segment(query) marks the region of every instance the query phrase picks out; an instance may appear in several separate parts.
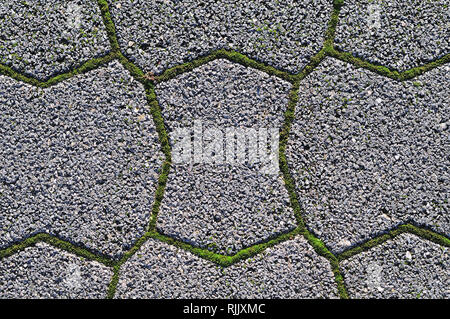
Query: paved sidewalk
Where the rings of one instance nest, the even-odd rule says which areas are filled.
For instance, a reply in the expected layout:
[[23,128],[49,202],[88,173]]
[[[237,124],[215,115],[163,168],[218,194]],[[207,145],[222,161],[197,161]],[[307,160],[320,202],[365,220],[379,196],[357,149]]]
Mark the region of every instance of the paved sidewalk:
[[449,298],[450,196],[450,48],[449,1],[316,0],[248,1],[43,0],[5,1],[0,5],[0,298]]

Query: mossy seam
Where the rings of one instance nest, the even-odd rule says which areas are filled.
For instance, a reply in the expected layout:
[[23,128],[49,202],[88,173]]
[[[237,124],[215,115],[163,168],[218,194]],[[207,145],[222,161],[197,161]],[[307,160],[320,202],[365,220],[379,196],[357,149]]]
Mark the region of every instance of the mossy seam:
[[194,60],[175,66],[164,71],[161,75],[155,76],[155,84],[167,81],[181,74],[191,71],[200,66],[217,59],[226,59],[232,62],[237,63],[250,68],[262,71],[272,76],[275,76],[291,83],[295,83],[295,75],[288,72],[282,71],[262,62],[250,58],[236,51],[232,51],[223,49],[218,49],[207,55],[199,57]]
[[385,77],[387,77],[397,81],[403,81],[410,80],[445,64],[450,62],[450,53],[424,65],[406,70],[402,72],[398,72],[397,70],[392,70],[385,66],[379,65],[374,64],[356,57],[348,52],[341,51],[335,48],[325,47],[327,56],[329,56],[338,59],[342,61],[353,65],[358,68],[362,68],[376,73]]
[[344,2],[344,0],[334,0],[333,3],[333,8],[332,13],[330,19],[328,23],[328,27],[325,36],[324,47],[327,48],[331,48],[334,46],[334,42],[336,30],[339,19],[339,14],[342,6]]
[[161,234],[155,231],[148,231],[139,239],[132,248],[128,251],[117,261],[101,255],[46,233],[40,233],[0,250],[0,261],[40,242],[44,242],[52,246],[73,254],[80,257],[99,262],[114,269],[114,274],[108,290],[108,295],[113,296],[118,279],[120,266],[128,260],[150,238],[155,239],[180,248],[215,263],[220,266],[225,267],[231,266],[239,261],[252,257],[260,253],[266,249],[293,238],[298,235],[304,236],[318,254],[326,258],[330,261],[332,269],[335,275],[341,297],[345,297],[345,288],[343,289],[342,277],[339,272],[339,263],[344,260],[375,247],[404,233],[410,233],[424,239],[446,247],[450,247],[450,238],[423,227],[416,226],[412,224],[404,224],[398,226],[387,233],[378,236],[366,242],[334,256],[323,243],[307,230],[299,227],[288,233],[276,237],[266,242],[254,245],[243,249],[232,256],[221,255],[202,248],[197,247]]
[[97,0],[98,5],[100,9],[103,21],[109,40],[112,51],[117,53],[120,52],[120,47],[118,43],[117,37],[116,35],[115,26],[112,20],[109,8],[108,2],[105,0]]
[[310,233],[307,229],[303,219],[303,211],[298,200],[296,190],[295,183],[290,173],[286,154],[286,150],[289,138],[290,131],[292,124],[295,119],[295,110],[299,101],[298,97],[300,86],[300,81],[313,71],[321,62],[325,57],[325,52],[322,50],[312,58],[310,63],[298,74],[291,90],[287,109],[285,113],[285,120],[280,135],[279,157],[280,161],[280,167],[290,199],[291,205],[294,211],[295,216],[297,220],[299,232],[309,243],[317,254],[327,259],[330,263],[331,269],[334,275],[336,286],[337,284],[338,293],[341,298],[347,299],[348,295],[345,286],[342,275],[340,273],[338,259],[333,255],[322,241]]
[[86,73],[90,71],[94,70],[108,63],[117,58],[117,54],[112,52],[111,52],[103,56],[91,59],[85,62],[78,67],[75,68],[70,71],[62,73],[50,78],[45,81],[41,81],[35,78],[28,76],[26,76],[16,71],[11,67],[0,64],[0,75],[4,75],[9,77],[15,80],[40,88],[47,88],[69,79],[77,75]]
[[388,241],[393,239],[399,235],[404,233],[408,233],[413,234],[419,237],[435,243],[446,247],[450,247],[450,239],[443,235],[437,233],[425,227],[420,227],[410,223],[406,224],[402,224],[387,232],[349,249],[344,251],[337,255],[339,262],[347,259],[378,246]]
[[21,241],[1,250],[0,251],[0,260],[11,256],[27,248],[35,245],[40,242],[44,242],[52,246],[73,254],[77,256],[102,263],[106,266],[111,267],[117,262],[107,257],[103,256],[98,253],[91,251],[86,248],[82,247],[61,239],[55,236],[50,235],[46,233],[38,233]]

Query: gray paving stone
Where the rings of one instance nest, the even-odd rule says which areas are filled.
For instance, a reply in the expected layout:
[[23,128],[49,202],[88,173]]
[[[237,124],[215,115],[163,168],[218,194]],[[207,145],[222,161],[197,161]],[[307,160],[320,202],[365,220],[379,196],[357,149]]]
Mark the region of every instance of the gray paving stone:
[[338,252],[404,222],[410,222],[431,227],[435,231],[448,235],[450,231],[449,202],[450,178],[449,169],[450,141],[448,131],[449,123],[449,65],[441,66],[411,81],[398,82],[328,57],[319,67],[302,82],[295,120],[292,126],[287,149],[287,154],[290,171],[296,183],[296,187],[308,227],[326,243],[334,252]]
[[[143,86],[132,78],[122,65],[115,61],[88,73],[79,75],[47,89],[38,89],[0,74],[0,250],[37,233],[45,232],[117,260],[147,229],[163,157]],[[450,180],[449,90],[450,66],[446,64],[410,81],[398,82],[328,57],[301,82],[299,100],[286,154],[307,227],[336,254],[407,221],[450,236],[449,196]],[[258,142],[247,144],[232,160],[246,154],[246,163],[232,163],[220,160],[227,128],[243,129],[252,134],[262,128],[281,128],[292,84],[266,74],[225,60],[216,60],[155,87],[172,147],[173,161],[156,225],[158,231],[191,244],[228,255],[297,227],[280,171],[268,172],[261,163],[250,161]],[[282,70],[297,74],[322,47],[333,0],[244,1],[108,0],[122,53],[146,72],[159,74],[170,67],[201,57],[221,48],[237,51]],[[336,283],[328,261],[318,255],[302,236],[298,236],[224,269],[185,250],[151,238],[121,268],[115,298],[338,298]],[[111,50],[97,0],[5,0],[0,3],[0,63],[28,76],[43,80],[73,69],[92,58],[106,55]],[[449,53],[449,0],[408,1],[345,0],[336,32],[336,47],[368,61],[401,71],[424,64]],[[404,234],[342,262],[340,267],[351,298],[450,298],[448,249],[410,234]],[[113,273],[111,269],[41,242],[0,260],[0,298],[104,298]],[[177,130],[190,129],[201,120],[203,139],[214,155],[197,162],[176,162]],[[187,140],[194,143],[200,135],[192,131]],[[191,157],[200,149],[194,144]]]
[[0,260],[0,299],[17,298],[105,298],[109,283],[113,274],[112,270],[105,266],[95,261],[90,261],[55,248],[45,243],[39,243],[33,247],[29,247],[22,251],[4,259]]
[[310,58],[321,49],[332,9],[332,1],[325,0],[279,1],[210,0],[206,1],[172,1],[119,0],[109,1],[113,20],[116,26],[119,43],[124,54],[148,72],[159,73],[165,69],[209,53],[214,50],[223,48],[237,51],[281,69],[297,73],[308,63]]
[[[260,163],[250,164],[248,158],[245,163],[193,163],[192,157],[190,162],[174,163],[168,178],[167,184],[158,219],[157,227],[162,233],[221,253],[232,254],[243,248],[295,228],[296,223],[281,173],[278,169],[272,174],[266,174],[262,169],[264,165]],[[219,58],[190,72],[158,85],[156,91],[164,119],[170,135],[170,143],[174,146],[178,143],[173,133],[180,128],[192,129],[194,121],[202,121],[204,146],[209,143],[206,139],[206,129],[219,128],[225,137],[226,128],[274,128],[278,130],[282,125],[288,100],[287,96],[291,85],[275,77]],[[190,146],[195,150],[196,144]],[[226,147],[219,144],[222,150]],[[249,156],[250,150],[244,154]]]
[[219,298],[224,297],[224,293],[220,287],[220,268],[214,263],[207,261],[188,252],[162,242],[150,238],[120,269],[120,275],[115,296],[117,298],[208,298],[214,297]]
[[145,232],[151,211],[162,157],[156,131],[146,101],[144,88],[115,60],[107,66],[73,78],[43,90],[0,76],[0,226],[0,247],[5,247],[34,233],[45,232],[90,248],[116,258]]
[[403,234],[394,239],[344,261],[341,268],[350,297],[355,298],[423,298],[427,299],[434,298],[450,298],[450,262],[448,249],[410,234]]
[[230,287],[232,298],[267,298],[271,299],[282,298],[290,299],[309,298],[337,298],[338,294],[333,273],[329,261],[323,257],[319,256],[302,236],[298,236],[293,239],[277,245],[252,258],[240,262],[224,270],[224,284]]
[[80,65],[89,59],[107,54],[109,48],[109,43],[98,5],[95,0],[64,1],[60,0],[38,0],[16,1],[9,0],[0,2],[0,62],[24,74],[43,80],[62,72],[66,72]]
[[302,237],[297,237],[269,249],[251,259],[245,260],[226,268],[222,268],[190,253],[164,243],[151,239],[143,245],[139,251],[122,266],[116,293],[116,298],[275,298],[307,298],[320,297],[333,298],[337,296],[337,290],[334,284],[334,278],[328,261],[322,257],[318,256]]
[[449,8],[450,0],[397,0],[393,1],[375,0],[346,0],[340,12],[340,20],[336,30],[336,44],[339,49],[350,52],[356,56],[374,63],[383,65],[399,71],[422,65],[450,53],[450,44],[449,40],[450,28],[450,12]]

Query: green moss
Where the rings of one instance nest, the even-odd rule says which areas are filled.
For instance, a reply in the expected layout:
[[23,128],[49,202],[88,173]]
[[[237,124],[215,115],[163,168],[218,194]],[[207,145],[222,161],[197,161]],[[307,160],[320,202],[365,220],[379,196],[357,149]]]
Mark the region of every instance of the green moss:
[[108,4],[106,0],[97,0],[101,13],[103,21],[110,43],[112,50],[112,51],[117,53],[120,52],[120,48],[118,42],[115,29],[115,26],[112,20]]
[[69,79],[74,76],[79,74],[83,74],[107,64],[116,58],[116,54],[110,53],[105,56],[97,58],[92,59],[86,62],[79,67],[74,69],[71,71],[56,76],[50,79],[45,82],[42,82],[40,86],[46,88]]
[[60,74],[49,79],[43,82],[38,80],[34,78],[23,75],[9,67],[4,65],[0,65],[0,74],[7,76],[19,81],[41,88],[46,88],[69,79],[76,75],[85,73],[98,68],[108,63],[116,58],[116,54],[110,53],[105,56],[91,59],[86,62],[80,66],[68,72]]
[[28,77],[17,72],[10,67],[0,64],[0,74],[3,75],[7,76],[16,80],[22,82],[38,87],[42,87],[42,82],[36,79]]
[[202,65],[217,59],[227,59],[233,62],[262,71],[271,75],[276,76],[292,83],[295,81],[295,76],[287,72],[282,71],[258,61],[249,58],[239,52],[224,50],[226,49],[221,49],[215,51],[208,55],[200,57],[190,62],[179,65],[168,69],[159,76],[156,77],[156,83],[167,81],[182,73],[188,72]]
[[405,80],[409,80],[425,73],[431,70],[449,62],[450,62],[450,54],[448,54],[436,60],[422,66],[421,66],[407,70],[399,74],[399,80],[403,81]]
[[403,81],[412,79],[431,70],[449,62],[450,60],[450,54],[448,54],[443,57],[436,60],[425,65],[400,72],[395,70],[391,70],[385,66],[377,65],[361,59],[354,57],[351,53],[340,51],[338,49],[330,47],[325,47],[326,53],[329,56],[336,58],[340,60],[354,65],[359,68],[364,68],[386,77],[399,81]]
[[418,236],[422,238],[436,243],[443,246],[450,247],[450,239],[444,236],[425,228],[420,227],[409,224],[403,224],[405,225],[400,225],[396,228],[386,233],[365,242],[357,246],[340,253],[337,257],[339,261],[347,259],[384,243],[389,240],[393,239],[399,235],[405,233],[410,233]]
[[355,57],[351,53],[345,52],[340,51],[335,48],[326,47],[325,49],[327,55],[336,58],[340,60],[354,65],[359,68],[363,68],[377,73],[384,76],[397,80],[398,78],[398,72],[392,71],[386,67],[373,64]]
[[250,258],[256,255],[261,253],[268,248],[272,247],[280,243],[285,241],[294,239],[297,235],[301,233],[302,227],[297,227],[297,228],[287,233],[282,234],[270,239],[265,242],[258,244],[252,246],[241,250],[231,257],[230,263],[225,263],[219,264],[223,267],[226,267],[236,263],[242,260]]
[[450,247],[450,239],[447,237],[441,234],[435,232],[427,228],[423,227],[418,227],[411,224],[406,224],[404,225],[400,225],[399,227],[399,231],[407,232],[415,235],[427,240],[435,243],[442,246],[449,247]]
[[297,196],[295,190],[295,185],[293,180],[289,172],[288,162],[285,153],[288,141],[290,129],[295,117],[295,108],[298,101],[299,81],[294,83],[289,95],[289,100],[287,109],[285,113],[285,120],[282,128],[280,133],[279,146],[279,161],[280,169],[284,177],[285,185],[289,195],[291,204],[299,227],[304,228],[305,226],[302,217],[300,205],[298,201]]
[[119,265],[115,265],[113,268],[113,275],[109,285],[108,284],[108,288],[106,296],[107,299],[113,299],[115,294],[119,278],[120,272],[120,267]]
[[339,263],[337,259],[328,249],[325,244],[313,235],[307,230],[302,216],[303,212],[298,200],[294,180],[290,174],[286,154],[285,154],[289,136],[290,129],[295,118],[295,110],[299,101],[298,96],[300,88],[300,81],[313,71],[317,65],[325,58],[325,51],[322,50],[312,58],[310,63],[297,75],[289,96],[289,100],[287,109],[285,113],[285,120],[280,135],[279,153],[280,167],[290,199],[291,204],[298,224],[297,232],[303,235],[318,255],[326,258],[330,263],[338,290],[339,296],[346,299],[348,297],[342,276],[339,270]]
[[333,48],[334,44],[335,33],[339,19],[339,14],[342,6],[344,2],[343,0],[334,0],[333,6],[333,10],[329,21],[328,23],[328,27],[325,35],[324,48],[328,48],[329,49]]
[[148,82],[145,77],[144,72],[129,60],[119,52],[116,55],[119,61],[130,73],[137,81],[141,82],[144,86],[148,84]]
[[12,245],[4,249],[0,250],[0,260],[1,260],[21,251],[28,247],[31,247],[35,245],[40,242],[44,242],[52,246],[86,259],[90,260],[94,260],[99,262],[111,268],[116,262],[108,257],[103,256],[98,253],[93,252],[87,249],[62,240],[54,236],[44,233],[40,233],[28,238],[27,238],[20,242]]

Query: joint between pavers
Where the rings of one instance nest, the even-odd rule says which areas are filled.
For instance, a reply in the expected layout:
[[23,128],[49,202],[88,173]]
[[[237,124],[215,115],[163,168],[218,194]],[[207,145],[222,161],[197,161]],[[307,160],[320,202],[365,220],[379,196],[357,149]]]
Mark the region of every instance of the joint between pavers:
[[333,8],[330,19],[328,23],[328,26],[324,42],[324,47],[330,47],[330,48],[334,47],[334,43],[336,30],[339,19],[340,10],[344,4],[344,0],[333,0]]
[[450,247],[450,238],[444,235],[445,234],[440,234],[425,227],[417,226],[411,223],[405,223],[399,225],[388,231],[344,251],[336,255],[339,261],[340,262],[350,258],[363,252],[367,251],[384,243],[388,241],[393,239],[401,234],[406,233],[412,234],[417,236],[428,241],[430,241],[442,246]]
[[118,53],[120,52],[120,47],[118,43],[117,37],[115,29],[115,26],[112,20],[109,8],[108,2],[105,0],[97,0],[97,3],[100,9],[101,14],[102,18],[108,37],[111,47],[112,51]]
[[360,58],[356,57],[350,52],[342,51],[334,47],[325,47],[326,55],[337,59],[342,61],[353,65],[359,68],[365,69],[378,74],[385,77],[390,78],[397,81],[405,81],[413,79],[430,71],[434,69],[450,62],[450,54],[447,54],[442,57],[436,59],[426,64],[416,67],[400,72],[396,70],[389,69],[388,67],[381,65],[374,64]]
[[206,55],[197,58],[191,61],[181,64],[175,66],[165,70],[160,75],[156,76],[154,82],[157,84],[168,81],[181,74],[194,70],[194,69],[217,59],[225,59],[238,64],[264,72],[272,76],[275,76],[288,82],[293,83],[296,81],[296,75],[285,71],[280,70],[274,67],[259,61],[250,58],[244,54],[237,51],[233,51],[222,49],[218,49]]
[[79,257],[82,257],[92,261],[97,261],[108,267],[113,267],[117,262],[110,258],[102,255],[97,252],[92,251],[87,249],[87,248],[76,245],[68,241],[61,239],[56,236],[50,235],[46,233],[38,233],[32,236],[31,236],[0,250],[0,261],[5,258],[11,257],[15,254],[20,252],[29,247],[32,247],[38,243],[43,242],[48,244],[54,247],[75,255]]
[[57,84],[65,81],[77,75],[86,73],[90,71],[94,70],[108,63],[117,58],[117,54],[113,52],[109,52],[109,53],[103,56],[90,59],[79,66],[71,70],[54,76],[44,81],[39,80],[31,76],[27,76],[13,69],[12,67],[0,64],[0,75],[8,76],[13,79],[33,86],[39,88],[48,88]]

